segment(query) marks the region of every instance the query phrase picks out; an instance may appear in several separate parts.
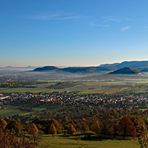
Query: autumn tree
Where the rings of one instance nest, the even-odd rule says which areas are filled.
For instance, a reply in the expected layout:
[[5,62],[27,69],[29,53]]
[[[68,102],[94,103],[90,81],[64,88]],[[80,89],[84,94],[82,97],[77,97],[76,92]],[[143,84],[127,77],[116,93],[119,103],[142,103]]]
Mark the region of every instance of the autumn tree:
[[20,134],[21,130],[22,130],[22,126],[20,122],[16,120],[12,120],[14,121],[10,121],[7,126],[7,128],[14,131],[18,134]]
[[99,134],[101,129],[101,124],[99,120],[100,119],[97,119],[96,117],[92,119],[91,126],[90,125],[91,130],[97,134]]
[[39,131],[36,125],[37,124],[31,123],[29,126],[29,133],[32,135],[37,135]]
[[63,122],[66,123],[70,122],[69,121],[68,117],[66,116],[64,116]]
[[129,117],[123,117],[119,122],[118,129],[118,133],[120,136],[127,137],[135,137],[136,135],[136,129],[133,122],[132,121]]
[[141,148],[148,148],[148,131],[146,130],[142,132],[138,139],[139,139],[140,147]]
[[76,130],[73,124],[71,123],[69,123],[68,126],[68,134],[71,134],[72,135],[76,133]]
[[86,118],[82,118],[80,122],[81,122],[80,125],[81,123],[81,127],[80,127],[82,132],[85,133],[89,131],[90,131],[89,124]]
[[39,131],[35,123],[31,123],[28,128],[29,132],[33,137],[34,143],[38,142],[37,141],[37,135]]
[[108,136],[108,137],[112,137],[115,136],[115,124],[117,124],[110,121],[109,121],[107,122],[105,123],[107,124],[104,123],[102,131],[102,134]]
[[54,125],[56,129],[58,134],[62,133],[62,127],[61,123],[57,120],[53,119],[53,121],[52,119],[50,124],[54,124]]
[[143,118],[138,116],[137,117],[133,117],[132,120],[135,126],[137,134],[138,137],[139,135],[140,137],[141,133],[143,133],[143,131],[147,130],[147,127]]
[[115,113],[113,109],[113,111],[111,111],[110,115],[109,113],[107,118],[107,115],[104,119],[103,117],[102,124],[102,132],[101,130],[102,135],[106,136],[104,137],[113,138],[116,134],[116,127],[118,122],[116,121],[118,121],[114,116]]
[[7,124],[6,120],[2,119],[0,119],[0,128],[4,130],[6,127],[8,123]]
[[53,124],[55,123],[51,123],[51,124],[48,131],[49,134],[56,135],[57,134],[57,130],[55,125]]
[[29,140],[31,139],[27,139],[23,137],[17,137],[17,136],[14,132],[6,130],[4,131],[0,130],[0,148],[35,148],[35,145]]

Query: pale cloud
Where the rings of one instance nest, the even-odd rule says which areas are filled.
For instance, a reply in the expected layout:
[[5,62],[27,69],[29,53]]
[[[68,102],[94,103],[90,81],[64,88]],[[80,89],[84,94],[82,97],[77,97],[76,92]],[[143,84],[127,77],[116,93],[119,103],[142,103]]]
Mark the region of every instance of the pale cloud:
[[111,16],[106,16],[102,17],[103,22],[106,23],[112,23],[110,22],[115,23],[128,22],[132,20],[130,17],[125,17]]
[[107,23],[112,22],[116,22],[117,23],[121,22],[121,19],[117,18],[119,17],[111,16],[106,16],[101,18],[103,19],[103,22]]
[[101,24],[92,22],[91,21],[90,26],[94,27],[107,28],[111,26],[107,24]]
[[70,14],[59,12],[48,12],[48,13],[36,15],[32,15],[34,16],[29,17],[29,19],[36,20],[42,20],[40,21],[45,20],[73,20],[80,19],[80,16]]
[[120,31],[125,32],[131,29],[131,26],[125,26],[120,29],[122,30]]
[[[99,28],[103,27],[102,28],[112,27],[117,24],[121,26],[123,23],[124,22],[125,23],[126,22],[130,23],[128,22],[132,20],[131,19],[127,17],[124,17],[120,18],[116,16],[106,16],[102,17],[100,19],[96,19],[96,20],[91,22],[90,25],[90,26],[95,27],[101,27]],[[125,27],[121,27],[121,31],[124,32],[129,31],[127,30],[131,29],[131,26],[123,26]]]

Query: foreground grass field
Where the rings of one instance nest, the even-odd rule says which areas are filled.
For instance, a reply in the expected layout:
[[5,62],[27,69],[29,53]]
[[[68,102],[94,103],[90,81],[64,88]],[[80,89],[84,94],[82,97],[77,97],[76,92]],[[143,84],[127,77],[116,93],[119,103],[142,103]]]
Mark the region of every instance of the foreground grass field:
[[77,139],[66,137],[55,137],[47,136],[43,136],[40,140],[40,142],[37,148],[138,148],[140,147],[138,143],[138,141],[134,140],[110,140],[94,141],[84,141]]

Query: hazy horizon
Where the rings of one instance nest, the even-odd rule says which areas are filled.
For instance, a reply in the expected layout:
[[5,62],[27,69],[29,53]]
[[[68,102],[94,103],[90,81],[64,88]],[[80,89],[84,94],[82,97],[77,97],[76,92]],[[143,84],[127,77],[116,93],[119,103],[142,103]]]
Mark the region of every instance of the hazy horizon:
[[21,68],[25,67],[23,68],[28,67],[40,67],[49,66],[64,67],[89,67],[93,66],[91,67],[95,66],[93,67],[98,66],[105,64],[112,64],[126,62],[133,62],[137,61],[135,62],[140,61],[138,62],[143,61],[147,61],[148,63],[148,60],[126,60],[124,61],[113,62],[107,63],[102,63],[94,65],[59,65],[51,64],[37,65],[17,65],[19,66],[15,65],[8,65],[0,66],[1,68],[5,68],[9,67],[7,68],[11,67],[9,68],[14,67],[19,67],[17,68],[21,67],[19,68],[23,67]]
[[72,1],[64,0],[27,0],[23,1],[17,0],[7,0],[3,1],[0,1],[0,17],[1,21],[0,26],[0,66],[17,66],[17,67],[30,65],[35,66],[53,65],[58,66],[95,66],[108,63],[116,63],[124,61],[147,60],[148,56],[148,41],[147,43],[148,35],[148,21],[147,17],[148,11],[147,7],[148,5],[148,0],[126,0],[122,1],[116,0],[70,0]]

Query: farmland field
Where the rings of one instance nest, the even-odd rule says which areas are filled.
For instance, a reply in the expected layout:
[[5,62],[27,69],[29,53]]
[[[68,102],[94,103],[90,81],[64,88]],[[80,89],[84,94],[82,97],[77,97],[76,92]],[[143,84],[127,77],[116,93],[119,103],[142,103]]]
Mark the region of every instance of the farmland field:
[[66,138],[62,137],[58,137],[46,136],[42,136],[42,137],[39,144],[38,148],[82,148],[80,147],[85,148],[139,148],[139,145],[137,140],[110,140],[94,141],[83,141],[78,139],[65,137]]
[[[39,74],[26,72],[25,73],[21,73],[21,77],[19,73],[17,73],[14,75],[10,74],[10,77],[11,75],[13,81],[19,81],[23,80],[35,83],[31,85],[31,87],[13,87],[12,88],[8,87],[0,87],[0,93],[11,93],[16,92],[20,93],[29,92],[34,93],[45,92],[49,93],[52,92],[75,91],[79,92],[82,94],[101,93],[105,93],[109,94],[114,93],[127,91],[125,92],[137,92],[135,93],[142,92],[148,92],[148,74],[133,76],[126,75],[124,76],[115,76],[104,74],[86,74],[84,75],[80,74],[74,75],[76,74],[70,74],[70,76],[66,74],[64,75],[65,74],[41,73]],[[2,73],[1,76],[2,77],[6,79],[10,79],[5,76]]]

